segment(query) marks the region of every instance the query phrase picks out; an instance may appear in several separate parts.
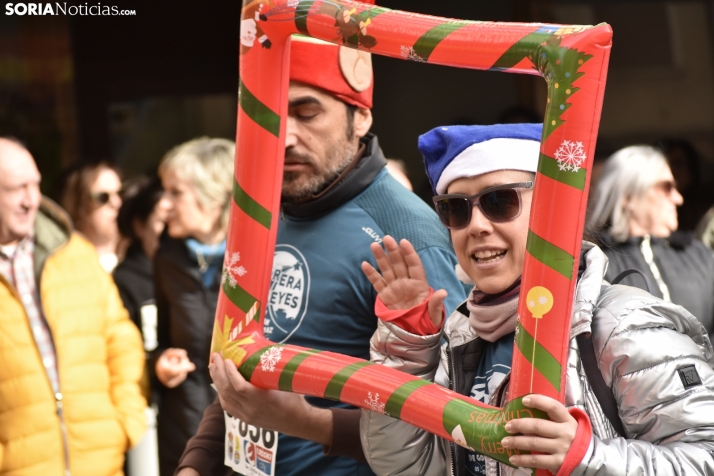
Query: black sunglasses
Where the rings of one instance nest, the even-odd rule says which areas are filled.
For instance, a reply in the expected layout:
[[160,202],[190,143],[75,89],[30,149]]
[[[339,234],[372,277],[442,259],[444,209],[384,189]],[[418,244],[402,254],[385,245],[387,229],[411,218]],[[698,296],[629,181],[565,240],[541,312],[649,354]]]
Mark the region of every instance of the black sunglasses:
[[534,181],[505,184],[488,188],[475,195],[469,196],[458,194],[437,195],[433,199],[436,211],[442,223],[449,229],[457,229],[466,227],[471,222],[471,216],[474,205],[478,207],[486,218],[493,222],[504,222],[512,220],[518,217],[521,211],[521,201],[519,189],[524,188],[529,189],[533,187]]
[[107,204],[110,200],[112,195],[117,193],[111,192],[107,192],[96,192],[90,194],[91,199],[97,204],[102,206]]

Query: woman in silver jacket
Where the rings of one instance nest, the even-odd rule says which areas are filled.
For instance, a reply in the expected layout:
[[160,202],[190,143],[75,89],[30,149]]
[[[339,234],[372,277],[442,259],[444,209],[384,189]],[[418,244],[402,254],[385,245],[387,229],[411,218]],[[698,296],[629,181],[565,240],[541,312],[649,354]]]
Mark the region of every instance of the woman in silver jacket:
[[[551,421],[529,419],[513,420],[505,427],[512,435],[501,441],[504,449],[537,451],[537,455],[512,455],[510,468],[384,414],[364,410],[361,421],[363,450],[373,470],[380,475],[430,475],[531,474],[529,468],[545,468],[556,474],[593,475],[714,475],[714,351],[700,323],[687,310],[629,286],[610,285],[603,280],[608,260],[599,248],[584,241],[574,302],[564,405],[543,395],[530,395],[527,405],[547,412]],[[420,138],[420,146],[436,196],[437,211],[451,234],[463,279],[476,284],[472,296],[449,317],[442,330],[444,290],[430,291],[422,267],[409,242],[384,238],[386,253],[377,245],[372,246],[381,274],[365,262],[363,268],[378,293],[379,326],[370,344],[373,361],[419,376],[489,404],[503,406],[507,396],[518,296],[528,227],[533,179],[538,162],[540,127],[536,125],[495,126],[459,126],[435,129]],[[605,415],[583,369],[576,336],[590,333],[600,372],[615,399],[624,434],[620,435]],[[570,413],[585,410],[592,427],[586,452],[574,453],[578,423]]]

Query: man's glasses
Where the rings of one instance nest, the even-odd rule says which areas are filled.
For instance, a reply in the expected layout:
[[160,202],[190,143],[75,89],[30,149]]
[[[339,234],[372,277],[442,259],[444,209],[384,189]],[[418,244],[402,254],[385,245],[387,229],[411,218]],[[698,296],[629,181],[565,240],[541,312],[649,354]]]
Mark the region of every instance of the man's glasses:
[[466,227],[471,221],[472,210],[474,206],[478,207],[486,218],[493,222],[505,222],[517,218],[521,212],[521,198],[519,189],[524,188],[529,189],[533,187],[534,181],[500,185],[488,188],[475,195],[469,196],[458,194],[437,195],[433,199],[436,211],[442,223],[449,229],[457,229]]
[[119,196],[118,192],[109,192],[104,191],[100,192],[95,192],[90,194],[91,199],[97,204],[101,206],[106,205],[111,199],[113,195]]

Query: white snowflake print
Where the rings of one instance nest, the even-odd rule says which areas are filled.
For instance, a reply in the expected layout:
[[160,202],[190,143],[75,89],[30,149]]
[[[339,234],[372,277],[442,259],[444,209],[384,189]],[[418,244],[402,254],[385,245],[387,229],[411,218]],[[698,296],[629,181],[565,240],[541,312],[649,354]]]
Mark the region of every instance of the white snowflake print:
[[299,2],[299,0],[288,0],[286,4],[287,6],[291,8],[295,8],[298,6]]
[[540,304],[546,304],[548,301],[547,297],[545,296],[540,296],[538,299]]
[[230,255],[230,257],[226,256],[224,263],[222,278],[222,283],[224,283],[227,279],[229,286],[234,288],[237,284],[236,277],[241,277],[247,274],[247,270],[242,266],[238,265],[240,258],[240,253],[235,252]]
[[564,140],[555,153],[555,158],[559,165],[559,169],[562,171],[567,171],[578,172],[582,164],[587,157],[584,151],[582,142],[578,141],[572,141]]
[[400,45],[400,53],[403,58],[414,61],[419,62],[425,62],[427,61],[416,53],[413,47],[404,45]]
[[276,366],[280,361],[282,357],[283,347],[273,346],[267,351],[261,355],[260,362],[262,370],[269,372],[274,372]]
[[373,397],[371,392],[368,392],[368,399],[364,399],[364,403],[368,405],[372,411],[376,411],[381,413],[385,413],[384,412],[385,403],[381,403],[379,400],[379,393],[375,393]]

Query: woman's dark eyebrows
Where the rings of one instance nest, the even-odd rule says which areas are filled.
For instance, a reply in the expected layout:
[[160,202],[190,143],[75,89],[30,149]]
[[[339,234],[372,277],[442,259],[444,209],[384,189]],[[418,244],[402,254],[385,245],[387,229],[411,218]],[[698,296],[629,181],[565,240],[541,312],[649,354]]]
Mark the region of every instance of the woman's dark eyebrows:
[[318,99],[313,96],[303,96],[294,99],[289,102],[288,107],[292,108],[293,107],[297,107],[308,104],[323,105]]

